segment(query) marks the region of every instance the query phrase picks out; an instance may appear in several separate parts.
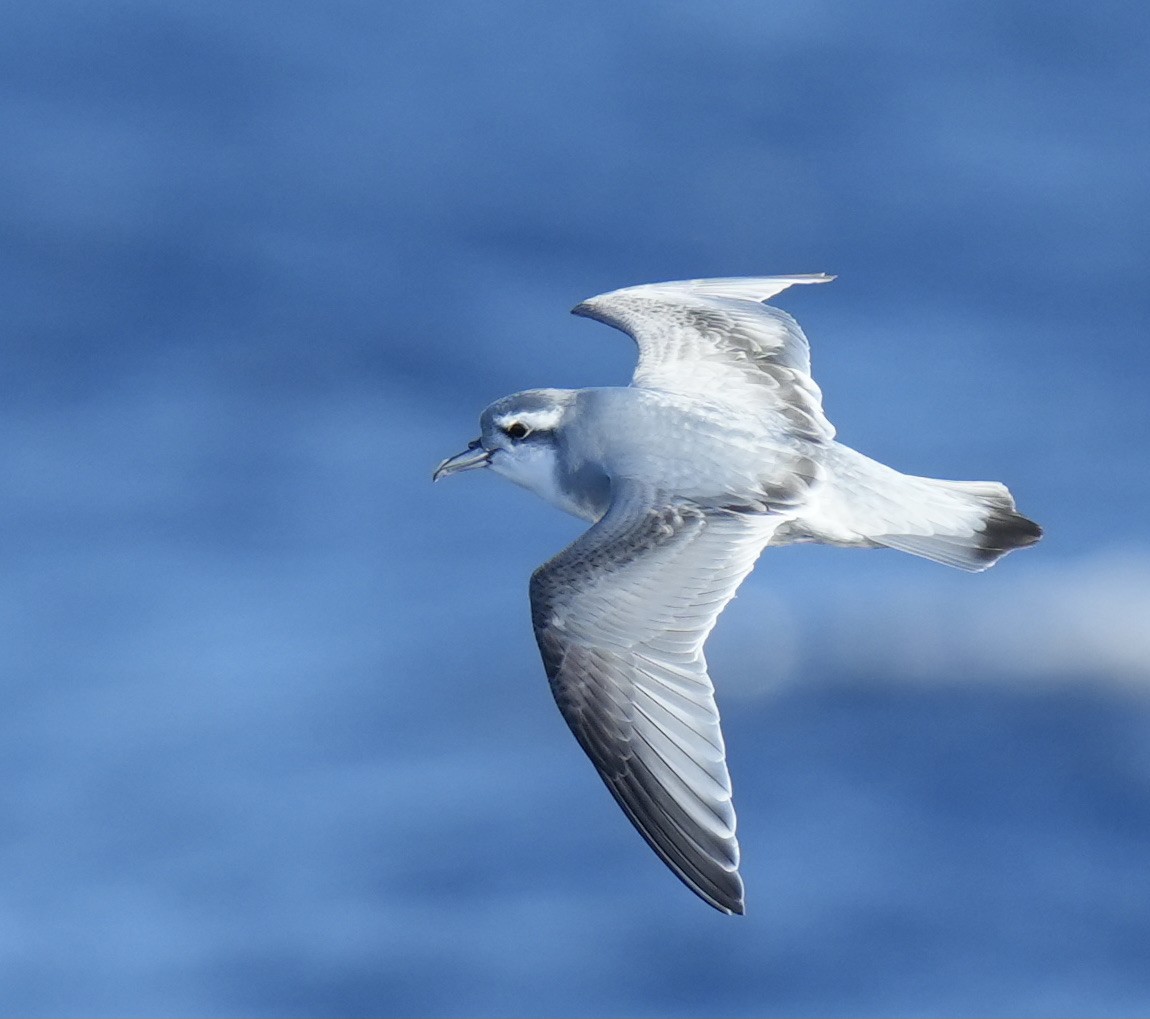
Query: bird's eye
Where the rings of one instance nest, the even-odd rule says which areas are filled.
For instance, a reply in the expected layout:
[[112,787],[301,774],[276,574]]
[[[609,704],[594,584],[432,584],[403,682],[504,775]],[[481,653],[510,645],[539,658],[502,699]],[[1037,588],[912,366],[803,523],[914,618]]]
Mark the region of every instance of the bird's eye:
[[523,439],[530,433],[530,429],[521,422],[515,421],[507,425],[504,429],[505,433],[511,438],[515,440]]

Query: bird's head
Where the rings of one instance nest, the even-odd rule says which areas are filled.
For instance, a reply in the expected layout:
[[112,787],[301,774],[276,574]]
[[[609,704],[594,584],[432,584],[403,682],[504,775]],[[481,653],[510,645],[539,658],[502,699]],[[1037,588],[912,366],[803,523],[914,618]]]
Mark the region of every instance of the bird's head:
[[560,390],[545,389],[521,392],[497,400],[485,409],[480,417],[481,435],[470,443],[466,450],[444,460],[434,471],[433,480],[464,471],[488,466],[504,477],[531,490],[552,484],[557,454],[557,435],[572,406],[572,393]]

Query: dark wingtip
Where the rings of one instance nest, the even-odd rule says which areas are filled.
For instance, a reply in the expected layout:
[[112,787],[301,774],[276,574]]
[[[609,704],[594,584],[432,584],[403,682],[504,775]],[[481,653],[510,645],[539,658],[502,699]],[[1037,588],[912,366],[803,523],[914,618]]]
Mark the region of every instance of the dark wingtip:
[[726,915],[745,916],[744,885],[737,871],[730,874],[731,880],[728,886],[724,887],[719,883],[712,881],[710,889],[706,890],[697,882],[689,879],[677,871],[677,875],[694,892],[716,910]]
[[702,890],[699,885],[676,872],[686,886],[715,910],[725,915],[741,916],[745,915],[745,905],[740,886],[738,894],[727,894],[721,893],[717,895],[712,892]]
[[599,321],[608,322],[608,320],[597,308],[594,299],[582,301],[571,309],[571,314],[592,319]]

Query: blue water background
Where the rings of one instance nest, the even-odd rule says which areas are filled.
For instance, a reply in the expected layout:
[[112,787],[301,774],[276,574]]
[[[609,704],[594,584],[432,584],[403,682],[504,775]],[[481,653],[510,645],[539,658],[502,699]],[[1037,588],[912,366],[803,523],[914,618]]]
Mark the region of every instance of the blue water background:
[[[11,0],[0,14],[0,685],[0,1012],[7,1015],[1127,1015],[1150,1010],[1150,546],[1147,525],[1150,15],[1130,3],[698,2],[150,3]],[[827,408],[843,440],[912,474],[1006,480],[1048,538],[982,576],[963,575],[894,553],[798,548],[771,551],[721,622],[711,645],[740,813],[749,915],[720,917],[683,889],[632,832],[568,734],[550,697],[529,629],[526,578],[582,526],[492,477],[468,476],[431,488],[430,469],[473,437],[484,404],[521,387],[626,383],[634,358],[625,336],[565,314],[581,298],[627,284],[673,277],[838,272],[837,282],[779,298],[806,326]]]

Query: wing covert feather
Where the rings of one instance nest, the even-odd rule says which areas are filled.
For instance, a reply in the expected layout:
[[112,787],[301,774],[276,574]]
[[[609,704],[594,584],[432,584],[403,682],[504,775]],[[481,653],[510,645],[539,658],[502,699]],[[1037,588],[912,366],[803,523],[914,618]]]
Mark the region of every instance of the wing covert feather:
[[809,343],[797,322],[785,312],[762,303],[792,285],[828,282],[832,276],[818,274],[802,276],[693,280],[630,287],[592,298],[574,307],[573,313],[601,321],[631,335],[640,351],[632,386],[714,399],[724,399],[779,416],[788,430],[807,439],[830,440],[835,432],[821,410],[821,392],[810,376]]

